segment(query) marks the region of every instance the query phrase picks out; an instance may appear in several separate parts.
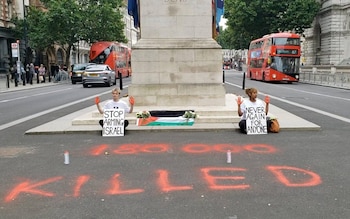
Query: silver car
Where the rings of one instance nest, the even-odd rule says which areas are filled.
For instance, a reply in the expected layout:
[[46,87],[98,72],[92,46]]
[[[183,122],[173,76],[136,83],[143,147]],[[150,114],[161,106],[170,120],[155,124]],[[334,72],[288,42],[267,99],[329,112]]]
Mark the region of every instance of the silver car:
[[108,87],[116,84],[116,76],[115,71],[112,70],[108,65],[104,64],[94,64],[96,65],[91,65],[87,66],[83,74],[82,79],[83,87],[86,88],[90,85],[103,85],[108,86]]

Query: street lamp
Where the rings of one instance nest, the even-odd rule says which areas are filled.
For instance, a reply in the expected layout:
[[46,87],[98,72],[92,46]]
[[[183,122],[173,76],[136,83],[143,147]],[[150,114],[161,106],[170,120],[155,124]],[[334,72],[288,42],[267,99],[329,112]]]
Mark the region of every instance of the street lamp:
[[23,0],[23,5],[24,23],[24,62],[23,67],[24,65],[25,75],[23,77],[23,84],[25,84],[26,79],[28,83],[28,76],[29,78],[28,72],[26,68],[27,63],[28,65],[27,54],[27,23],[26,19],[28,11],[27,12],[29,5],[29,0]]
[[77,51],[78,59],[78,63],[80,63],[80,38],[79,36],[78,41]]
[[338,43],[338,64],[340,64],[341,60],[341,35],[343,30],[342,29],[342,1],[340,0],[339,3],[340,7],[339,5],[339,12],[340,16],[339,21],[339,28]]

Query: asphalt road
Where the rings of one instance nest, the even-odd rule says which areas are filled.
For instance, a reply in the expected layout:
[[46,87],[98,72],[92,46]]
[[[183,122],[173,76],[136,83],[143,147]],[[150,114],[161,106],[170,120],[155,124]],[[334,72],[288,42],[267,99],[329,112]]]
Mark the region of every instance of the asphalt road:
[[[23,135],[26,130],[83,107],[92,105],[90,96],[107,92],[109,88],[80,89],[79,85],[65,85],[60,87],[89,93],[81,96],[76,93],[57,101],[57,106],[67,104],[84,98],[88,99],[9,127],[0,131],[1,135],[0,152],[0,218],[80,218],[84,219],[101,218],[138,218],[143,219],[184,218],[263,219],[326,218],[345,219],[350,218],[350,178],[348,171],[350,166],[349,133],[349,91],[304,84],[272,84],[248,80],[245,87],[256,86],[260,93],[270,95],[273,104],[321,126],[321,131],[285,131],[275,134],[252,136],[243,135],[235,131],[188,132],[128,132],[126,136],[115,138],[105,138],[95,134],[43,135]],[[226,72],[226,91],[240,95],[244,94],[241,85],[241,72]],[[35,110],[48,110],[54,106],[44,102],[35,104]],[[25,103],[13,101],[20,112],[26,111]],[[64,151],[69,151],[70,164],[64,164]],[[227,150],[231,150],[231,163],[227,163]],[[102,98],[109,98],[106,93]]]

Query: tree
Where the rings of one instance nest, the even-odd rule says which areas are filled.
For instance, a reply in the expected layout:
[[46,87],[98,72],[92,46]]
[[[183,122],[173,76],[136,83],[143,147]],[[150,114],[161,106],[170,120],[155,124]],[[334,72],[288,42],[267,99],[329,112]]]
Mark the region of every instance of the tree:
[[47,13],[43,13],[42,11],[37,8],[33,7],[30,7],[28,15],[26,19],[25,25],[27,26],[27,30],[28,38],[30,41],[30,47],[34,48],[39,51],[41,51],[50,46],[54,44],[55,41],[54,36],[50,32],[49,28],[47,28],[48,24],[48,18]]
[[85,0],[84,6],[82,6],[84,12],[84,16],[91,16],[84,22],[85,29],[83,28],[84,31],[81,33],[81,37],[88,42],[92,43],[98,41],[110,41],[127,42],[125,35],[123,30],[125,25],[123,21],[123,16],[119,9],[119,8],[124,6],[122,0],[107,0],[99,1],[98,5],[95,0]]
[[220,26],[220,32],[217,38],[217,43],[221,45],[222,49],[227,49],[234,48],[234,45],[231,43],[233,42],[232,37],[232,29],[229,27],[227,27],[224,31]]
[[310,27],[321,6],[317,0],[292,0],[294,1],[286,0],[225,0],[225,10],[224,17],[228,19],[227,24],[230,29],[230,39],[233,40],[232,45],[237,49],[247,49],[251,40],[262,37],[264,35],[275,32],[286,31],[293,31],[300,34],[304,32],[305,29]]
[[[40,0],[44,4],[45,10],[32,7],[30,9],[26,21],[28,32],[28,38],[31,47],[41,51],[45,48],[55,45],[59,45],[66,51],[66,63],[69,64],[70,57],[69,55],[71,50],[78,41],[84,40],[90,43],[97,41],[113,41],[126,42],[124,31],[123,15],[120,8],[124,6],[123,0],[101,0],[97,1],[93,0]],[[18,33],[23,33],[23,20],[15,19],[14,22],[16,25],[15,31]]]
[[[17,17],[13,18],[12,21],[15,25],[15,29],[12,29],[14,37],[17,39],[23,39],[21,43],[25,42],[25,47],[29,47],[34,48],[38,51],[41,51],[48,47],[52,45],[53,40],[47,29],[48,28],[43,28],[47,23],[47,19],[46,14],[34,7],[30,7],[29,9],[31,13],[27,15],[25,20],[21,19]],[[21,53],[22,60],[29,61],[28,58],[31,58],[30,54],[26,54],[24,58]],[[27,39],[31,40],[29,46],[27,43]],[[27,48],[23,48],[26,52]]]

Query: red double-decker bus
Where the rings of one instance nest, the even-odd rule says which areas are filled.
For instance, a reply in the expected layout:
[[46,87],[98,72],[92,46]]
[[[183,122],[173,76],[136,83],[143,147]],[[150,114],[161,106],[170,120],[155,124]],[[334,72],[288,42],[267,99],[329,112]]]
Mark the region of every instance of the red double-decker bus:
[[251,41],[248,52],[247,73],[247,77],[251,79],[265,81],[286,81],[290,83],[299,81],[300,61],[301,52],[300,37],[298,34],[288,33],[274,33],[255,40]]
[[128,77],[132,75],[131,64],[131,49],[124,45],[120,43],[116,42],[101,41],[95,43],[91,46],[89,54],[89,58],[91,63],[102,64],[106,64],[110,66],[116,73],[116,78],[118,78],[120,72],[123,77]]

